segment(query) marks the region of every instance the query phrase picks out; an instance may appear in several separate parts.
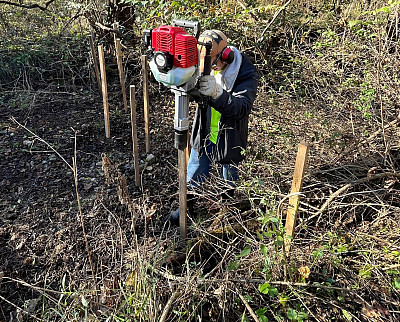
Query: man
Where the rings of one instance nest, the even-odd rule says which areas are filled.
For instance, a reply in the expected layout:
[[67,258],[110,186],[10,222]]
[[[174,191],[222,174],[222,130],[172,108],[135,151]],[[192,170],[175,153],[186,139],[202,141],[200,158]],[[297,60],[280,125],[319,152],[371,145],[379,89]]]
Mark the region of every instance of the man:
[[[248,138],[248,118],[253,104],[256,97],[258,77],[256,69],[247,57],[236,48],[228,45],[226,36],[223,32],[216,30],[206,30],[199,36],[198,47],[200,54],[200,71],[202,72],[206,50],[205,46],[200,44],[212,42],[211,56],[212,68],[211,75],[203,75],[199,81],[199,92],[207,104],[198,104],[196,111],[192,130],[191,141],[192,148],[187,168],[187,175],[188,191],[194,189],[208,177],[211,166],[215,161],[219,166],[220,174],[224,180],[227,194],[232,196],[238,176],[237,165],[243,160]],[[179,219],[179,208],[166,217],[171,221],[176,223]],[[188,196],[188,210],[192,201]]]

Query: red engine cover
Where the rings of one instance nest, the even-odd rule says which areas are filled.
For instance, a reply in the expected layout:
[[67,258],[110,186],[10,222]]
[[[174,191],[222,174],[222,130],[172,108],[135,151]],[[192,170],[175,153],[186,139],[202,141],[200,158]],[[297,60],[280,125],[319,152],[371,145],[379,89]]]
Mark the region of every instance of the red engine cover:
[[187,34],[186,30],[180,27],[166,26],[159,26],[161,27],[152,30],[152,45],[155,51],[161,51],[169,54],[173,56],[173,65],[176,67],[186,68],[198,64],[198,59],[197,40],[194,36]]

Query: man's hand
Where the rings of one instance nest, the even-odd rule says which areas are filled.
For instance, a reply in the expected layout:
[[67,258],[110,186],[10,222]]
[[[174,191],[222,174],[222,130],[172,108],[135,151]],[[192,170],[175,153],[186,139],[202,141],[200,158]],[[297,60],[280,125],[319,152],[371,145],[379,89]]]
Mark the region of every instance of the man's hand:
[[211,98],[216,99],[223,94],[223,90],[222,86],[216,83],[216,80],[214,76],[209,75],[205,75],[200,78],[199,83],[199,91],[202,95],[206,96],[210,96]]

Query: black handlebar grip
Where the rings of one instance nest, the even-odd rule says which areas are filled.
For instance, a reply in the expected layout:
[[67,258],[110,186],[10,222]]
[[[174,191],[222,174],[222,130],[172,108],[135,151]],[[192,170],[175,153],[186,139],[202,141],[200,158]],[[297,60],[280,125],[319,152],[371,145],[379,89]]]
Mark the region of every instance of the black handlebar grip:
[[210,43],[208,43],[205,45],[206,49],[206,54],[204,58],[204,63],[202,76],[206,75],[210,75],[211,71],[211,56],[212,44]]
[[193,28],[194,30],[193,36],[197,39],[199,37],[200,31],[200,23],[196,21],[190,21],[184,20],[176,19],[172,21],[172,26],[182,27],[189,28]]
[[202,76],[206,75],[210,75],[211,71],[211,57],[210,55],[206,55],[204,58],[204,67],[203,71]]

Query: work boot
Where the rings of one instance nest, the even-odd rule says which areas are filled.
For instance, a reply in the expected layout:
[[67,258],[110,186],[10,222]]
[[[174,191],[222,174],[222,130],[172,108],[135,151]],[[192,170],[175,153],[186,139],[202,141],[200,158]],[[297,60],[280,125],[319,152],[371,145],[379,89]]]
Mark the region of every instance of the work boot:
[[[165,221],[169,221],[171,224],[175,224],[178,225],[179,223],[179,208],[177,208],[177,209],[173,211],[165,217]],[[190,198],[188,194],[187,201],[187,209],[188,213],[193,213],[195,198],[194,200],[193,195],[190,196]]]
[[175,210],[166,216],[165,219],[166,223],[168,221],[172,224],[179,224],[179,208]]

